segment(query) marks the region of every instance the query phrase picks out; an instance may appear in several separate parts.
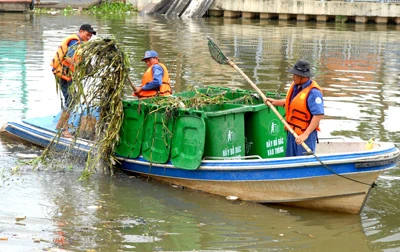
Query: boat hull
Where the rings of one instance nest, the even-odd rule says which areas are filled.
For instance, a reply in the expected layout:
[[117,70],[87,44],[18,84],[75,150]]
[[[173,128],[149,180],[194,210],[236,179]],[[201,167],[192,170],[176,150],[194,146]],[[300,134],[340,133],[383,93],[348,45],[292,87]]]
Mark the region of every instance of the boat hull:
[[[356,183],[335,175],[324,177],[302,179],[275,181],[242,181],[236,182],[222,181],[206,181],[188,180],[149,175],[151,178],[164,182],[210,193],[226,197],[231,196],[235,196],[242,200],[263,203],[279,204],[319,210],[342,212],[354,214],[358,214],[362,209],[368,197],[371,187],[368,185],[353,185]],[[360,174],[349,175],[349,178],[355,179],[361,181],[368,181],[371,185],[382,171]],[[139,173],[143,176],[149,176],[147,173]]]
[[[195,171],[187,171],[172,167],[168,165],[163,166],[147,164],[143,161],[121,159],[121,168],[127,172],[131,172],[160,181],[226,197],[235,196],[242,200],[264,203],[282,204],[313,209],[358,214],[363,208],[370,191],[379,175],[388,169],[395,167],[398,151],[394,151],[386,157],[386,162],[381,162],[378,166],[366,168],[356,168],[352,171],[357,162],[352,162],[345,164],[331,164],[327,161],[326,165],[331,165],[336,172],[331,171],[320,164],[312,163],[308,165],[304,162],[296,167],[291,164],[282,165],[278,169],[266,164],[258,166],[261,161],[234,168],[221,165],[213,168],[213,163],[206,163]],[[312,175],[309,170],[315,170]]]

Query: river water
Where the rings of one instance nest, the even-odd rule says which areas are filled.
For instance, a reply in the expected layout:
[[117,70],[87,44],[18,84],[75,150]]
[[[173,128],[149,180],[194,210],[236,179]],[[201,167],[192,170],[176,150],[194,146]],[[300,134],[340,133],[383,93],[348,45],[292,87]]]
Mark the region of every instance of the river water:
[[[198,87],[209,85],[252,89],[241,75],[231,67],[217,64],[209,55],[207,43],[208,36],[265,92],[284,93],[292,78],[286,71],[300,57],[312,62],[315,79],[324,90],[326,115],[321,124],[321,138],[345,138],[366,140],[374,136],[380,141],[400,142],[400,131],[397,123],[400,112],[400,27],[390,26],[332,23],[298,23],[274,21],[217,18],[194,20],[169,19],[162,17],[141,16],[136,14],[92,16],[82,15],[1,13],[0,19],[0,123],[56,113],[61,108],[49,64],[58,46],[64,37],[77,31],[82,23],[90,23],[96,28],[99,38],[111,37],[120,43],[130,58],[132,80],[138,84],[146,66],[140,60],[147,49],[155,49],[170,71],[174,91],[184,91],[193,86]],[[112,176],[96,173],[87,181],[79,181],[84,162],[72,162],[57,156],[48,164],[33,170],[31,165],[22,165],[24,155],[42,153],[40,148],[0,134],[0,251],[252,251],[400,251],[400,178],[399,165],[381,176],[361,215],[350,215],[276,206],[228,201],[224,198],[186,189],[178,188],[117,172]],[[127,88],[127,97],[132,92]]]

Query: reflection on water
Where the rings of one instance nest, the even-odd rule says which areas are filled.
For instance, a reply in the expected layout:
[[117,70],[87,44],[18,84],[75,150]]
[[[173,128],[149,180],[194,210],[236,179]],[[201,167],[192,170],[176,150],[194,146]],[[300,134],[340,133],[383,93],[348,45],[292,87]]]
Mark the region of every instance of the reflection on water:
[[[292,78],[286,71],[300,57],[312,62],[315,79],[324,90],[326,117],[322,123],[321,137],[344,137],[366,140],[373,136],[382,141],[400,142],[400,136],[396,117],[400,112],[399,43],[398,27],[277,21],[214,18],[195,20],[185,20],[136,15],[95,17],[82,15],[58,16],[5,13],[0,18],[0,122],[57,113],[60,105],[49,63],[62,39],[78,30],[82,23],[91,23],[96,29],[100,38],[113,37],[121,44],[129,56],[131,68],[130,77],[137,85],[147,67],[140,60],[147,49],[155,49],[169,69],[174,91],[185,91],[191,86],[200,87],[210,85],[252,89],[242,76],[231,67],[217,64],[210,56],[206,42],[209,36],[263,91],[285,93]],[[0,244],[0,250],[12,251],[58,247],[75,251],[94,249],[98,251],[150,251],[154,250],[175,251],[204,250],[261,251],[269,250],[324,251],[368,251],[395,250],[400,247],[398,222],[399,206],[398,169],[392,170],[379,179],[379,187],[374,189],[361,217],[239,202],[228,202],[223,198],[131,177],[118,173],[113,178],[97,174],[90,181],[78,182],[82,164],[66,165],[33,171],[24,166],[19,174],[11,175],[9,170],[17,164],[17,153],[39,153],[39,149],[2,136],[0,143],[1,174],[0,237],[10,237],[8,241]],[[27,215],[24,221],[15,223],[16,215]],[[130,97],[131,91],[127,86],[126,95]]]
[[[319,251],[322,247],[326,251],[368,251],[368,244],[362,231],[360,216],[315,212],[306,210],[276,207],[272,208],[263,205],[244,202],[231,202],[219,197],[186,189],[174,188],[167,185],[119,174],[114,177],[95,175],[91,181],[77,182],[80,172],[49,172],[39,171],[32,174],[27,170],[19,177],[25,181],[20,187],[24,193],[12,195],[25,199],[30,194],[36,196],[25,202],[30,208],[18,211],[12,207],[10,212],[0,206],[1,219],[8,214],[8,220],[1,222],[6,229],[3,235],[17,234],[19,246],[29,244],[30,237],[26,237],[21,229],[13,228],[13,218],[15,214],[27,214],[27,219],[23,221],[24,227],[30,231],[30,235],[43,240],[40,244],[43,248],[55,246],[76,251],[95,249],[99,251],[113,251],[134,249],[136,251],[187,251],[200,250],[261,251],[267,249],[274,250]],[[6,248],[18,248],[18,242],[11,238]],[[21,205],[6,196],[5,201],[15,206]],[[35,225],[45,230],[36,229]]]

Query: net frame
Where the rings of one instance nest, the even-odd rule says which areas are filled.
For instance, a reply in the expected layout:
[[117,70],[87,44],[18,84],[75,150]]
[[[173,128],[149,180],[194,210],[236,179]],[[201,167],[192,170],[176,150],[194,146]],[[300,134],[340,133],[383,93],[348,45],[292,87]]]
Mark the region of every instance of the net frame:
[[230,60],[228,59],[218,47],[209,37],[208,40],[208,45],[209,51],[211,56],[217,63],[225,65],[228,65]]

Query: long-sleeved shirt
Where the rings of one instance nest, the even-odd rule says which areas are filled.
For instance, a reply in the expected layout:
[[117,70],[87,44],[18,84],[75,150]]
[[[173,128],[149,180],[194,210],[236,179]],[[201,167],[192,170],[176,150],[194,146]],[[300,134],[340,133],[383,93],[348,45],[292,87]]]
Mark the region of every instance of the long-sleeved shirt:
[[152,81],[147,83],[146,85],[141,88],[144,90],[159,90],[162,84],[162,80],[164,72],[162,67],[160,65],[156,64],[154,64],[152,69],[153,79]]

